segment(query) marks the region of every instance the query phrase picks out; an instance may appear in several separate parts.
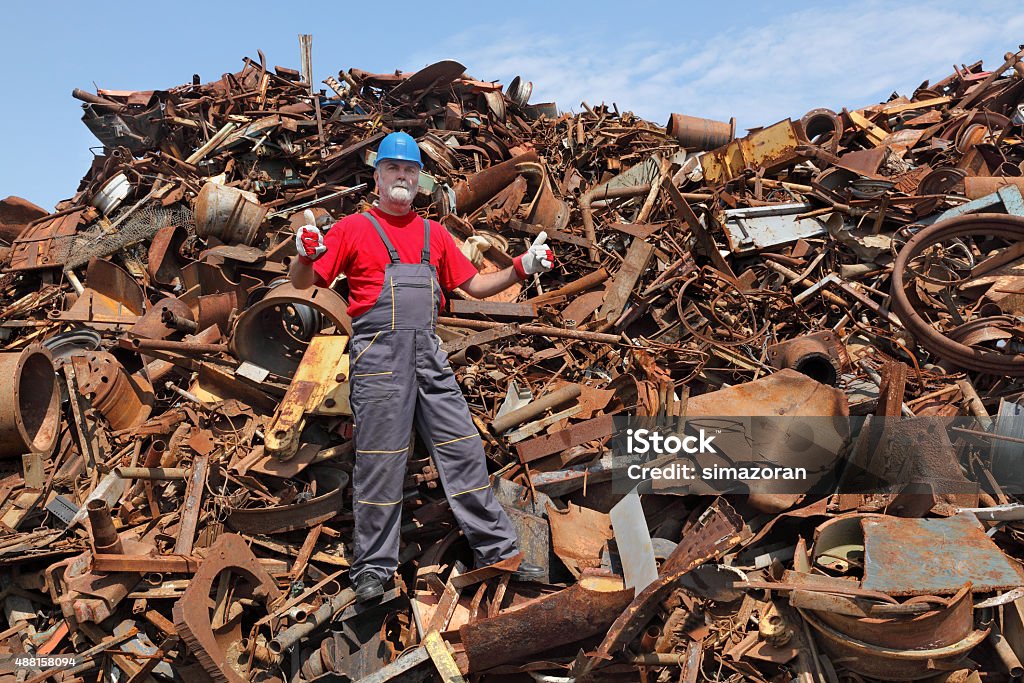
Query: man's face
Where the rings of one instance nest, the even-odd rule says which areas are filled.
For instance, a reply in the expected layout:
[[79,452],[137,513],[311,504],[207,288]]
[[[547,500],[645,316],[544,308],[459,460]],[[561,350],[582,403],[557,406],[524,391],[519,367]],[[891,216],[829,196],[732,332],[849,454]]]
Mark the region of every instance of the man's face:
[[415,163],[401,160],[385,159],[377,165],[374,175],[377,184],[379,196],[394,203],[411,206],[417,190],[420,169]]

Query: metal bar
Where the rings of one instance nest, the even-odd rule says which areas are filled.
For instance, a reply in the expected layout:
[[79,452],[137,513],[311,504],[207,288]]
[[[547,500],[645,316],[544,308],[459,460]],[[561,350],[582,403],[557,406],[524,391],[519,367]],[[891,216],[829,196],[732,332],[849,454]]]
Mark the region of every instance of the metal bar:
[[609,415],[604,415],[569,427],[553,434],[538,437],[516,445],[516,450],[521,463],[528,463],[545,456],[597,439],[603,438],[612,434],[615,428],[613,417]]
[[[588,341],[610,344],[619,343],[622,339],[617,335],[567,329],[540,325],[522,324],[519,331],[524,334]],[[438,319],[438,324],[478,330],[490,329],[502,326],[502,323],[470,320],[441,316]]]
[[196,456],[193,462],[192,471],[186,491],[184,503],[183,503],[178,535],[174,548],[174,553],[182,555],[190,555],[192,551],[196,529],[201,508],[201,502],[208,472],[209,456]]

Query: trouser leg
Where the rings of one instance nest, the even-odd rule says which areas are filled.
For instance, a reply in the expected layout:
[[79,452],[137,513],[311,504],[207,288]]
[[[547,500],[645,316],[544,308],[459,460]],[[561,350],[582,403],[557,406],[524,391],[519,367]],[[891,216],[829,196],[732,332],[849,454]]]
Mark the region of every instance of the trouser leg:
[[427,444],[436,465],[451,508],[474,553],[477,566],[490,564],[518,553],[518,540],[511,522],[490,488],[483,444],[465,399],[443,352],[436,348],[433,334],[418,337],[418,402],[416,414],[416,425],[422,440]]
[[374,572],[383,580],[389,579],[397,568],[400,534],[403,488],[413,419],[415,372],[408,357],[404,359],[401,339],[396,337],[376,350],[371,347],[351,368],[353,385],[350,401],[354,418],[355,464],[353,476],[354,548],[355,558],[351,572],[353,579],[364,571]]

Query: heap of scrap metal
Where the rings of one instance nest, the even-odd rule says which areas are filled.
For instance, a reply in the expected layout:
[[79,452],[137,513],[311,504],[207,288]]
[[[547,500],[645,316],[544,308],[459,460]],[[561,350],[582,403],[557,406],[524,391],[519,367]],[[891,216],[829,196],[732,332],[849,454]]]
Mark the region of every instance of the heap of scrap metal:
[[[165,90],[73,92],[102,148],[74,195],[49,212],[15,196],[0,202],[0,458],[0,584],[7,627],[0,636],[2,655],[78,655],[74,668],[29,670],[19,680],[199,680],[231,681],[416,680],[528,673],[543,682],[615,677],[684,681],[1004,680],[1024,674],[1024,518],[1011,493],[1024,440],[997,419],[1024,411],[1024,63],[1019,52],[991,71],[978,62],[881,104],[857,110],[816,110],[736,137],[735,125],[674,113],[666,127],[602,105],[573,114],[530,101],[532,83],[477,81],[451,60],[411,73],[374,74],[352,68],[315,85],[306,37],[301,72],[245,58],[242,71]],[[438,329],[485,443],[495,490],[517,527],[526,559],[546,569],[542,583],[520,583],[498,570],[475,570],[425,447],[415,444],[406,481],[400,576],[378,605],[357,605],[350,587],[352,446],[348,390],[346,283],[298,292],[286,280],[294,230],[309,207],[326,223],[371,203],[373,149],[393,129],[412,133],[426,158],[416,208],[445,225],[481,271],[501,270],[542,230],[560,255],[557,269],[481,302],[454,292]],[[763,415],[904,417],[843,437],[865,471],[880,458],[895,477],[886,491],[712,495],[614,492],[608,442],[621,416]],[[970,415],[983,423],[949,438],[923,420]]]

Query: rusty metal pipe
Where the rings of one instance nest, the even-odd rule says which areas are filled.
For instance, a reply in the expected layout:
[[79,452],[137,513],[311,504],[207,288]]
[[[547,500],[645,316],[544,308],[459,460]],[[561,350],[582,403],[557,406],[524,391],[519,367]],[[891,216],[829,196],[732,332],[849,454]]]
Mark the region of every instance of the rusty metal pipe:
[[114,527],[110,509],[106,501],[99,499],[93,499],[87,505],[87,511],[94,552],[110,554],[123,554],[123,547],[121,541]]
[[78,88],[74,88],[71,93],[72,97],[86,103],[100,107],[119,111],[124,109],[124,105],[113,100],[108,99],[96,94],[91,93]]
[[523,424],[542,414],[548,410],[580,396],[582,392],[580,385],[572,384],[545,395],[527,405],[512,411],[492,421],[492,428],[494,432],[500,434],[515,426]]
[[175,341],[135,338],[130,340],[120,339],[119,344],[122,348],[137,350],[158,350],[173,351],[185,354],[207,354],[226,353],[229,349],[228,344],[207,344],[195,342]]
[[[570,339],[603,343],[617,343],[621,341],[620,337],[616,335],[538,325],[520,325],[520,332],[527,334],[558,338]],[[501,327],[504,323],[460,319],[441,316],[437,319],[439,324],[477,330],[483,330]]]
[[167,480],[183,480],[187,478],[188,474],[188,470],[184,468],[140,467],[115,467],[113,470],[116,476],[126,479]]
[[[162,379],[172,372],[176,366],[170,362],[158,359],[150,362],[141,370],[137,374],[142,377],[146,378],[155,385]],[[216,325],[211,325],[198,333],[185,339],[186,342],[190,342],[206,344],[213,343],[222,337],[220,330]]]
[[355,601],[355,593],[353,589],[346,589],[326,602],[318,609],[307,617],[305,621],[291,626],[278,634],[267,646],[271,654],[279,656],[286,650],[319,628],[327,624],[335,614]]
[[604,268],[600,268],[580,278],[559,288],[534,297],[528,300],[529,303],[538,304],[553,299],[564,296],[570,296],[587,290],[607,280],[609,276],[608,271]]
[[161,320],[168,326],[180,331],[192,334],[198,331],[198,324],[194,321],[176,314],[171,309],[164,309],[161,314]]
[[19,352],[0,353],[0,373],[9,389],[5,400],[0,403],[0,458],[15,457],[33,452],[50,454],[55,446],[61,420],[60,399],[50,352],[42,345],[34,344]]
[[479,363],[483,358],[484,354],[483,349],[479,346],[472,344],[449,356],[449,361],[452,366],[464,366]]
[[1024,667],[1018,657],[1001,632],[998,624],[994,620],[991,626],[992,630],[990,637],[993,648],[1009,674],[1013,680],[1019,680],[1024,674]]

